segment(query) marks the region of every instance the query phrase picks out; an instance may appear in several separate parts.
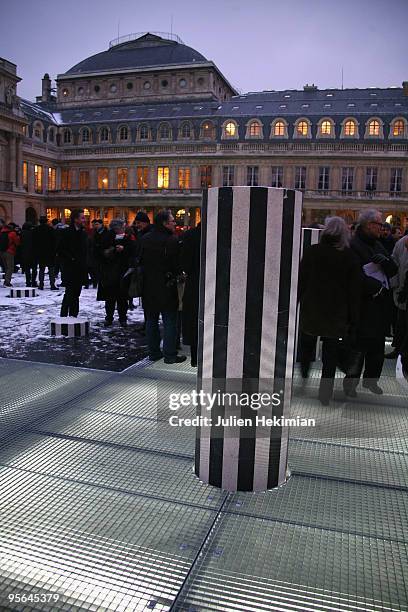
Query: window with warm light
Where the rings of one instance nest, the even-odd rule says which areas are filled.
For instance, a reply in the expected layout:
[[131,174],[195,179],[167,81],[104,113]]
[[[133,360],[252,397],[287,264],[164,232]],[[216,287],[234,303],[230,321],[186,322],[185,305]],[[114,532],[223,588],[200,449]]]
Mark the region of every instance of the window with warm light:
[[380,132],[380,124],[378,120],[371,120],[369,123],[368,128],[368,132],[369,136],[379,136]]
[[234,185],[234,166],[230,165],[226,166],[223,166],[223,186],[226,187],[230,187]]
[[404,121],[402,120],[395,120],[393,124],[392,133],[393,137],[403,136],[404,134]]
[[71,215],[71,210],[66,208],[64,210],[64,214],[65,222],[69,222]]
[[22,175],[23,187],[27,192],[28,190],[28,163],[24,161],[23,163],[22,170]]
[[308,134],[308,123],[305,121],[299,121],[296,127],[296,131],[298,136],[307,136]]
[[228,122],[225,126],[225,136],[228,137],[234,137],[236,136],[237,128],[236,124],[233,122]]
[[190,168],[188,167],[180,167],[178,173],[178,179],[179,189],[190,189]]
[[148,176],[149,168],[147,167],[139,167],[141,166],[137,167],[137,188],[140,189],[147,189],[148,187]]
[[50,167],[48,169],[48,191],[55,191],[56,189],[56,168]]
[[321,123],[321,130],[320,130],[322,135],[331,135],[332,133],[332,124],[330,121],[326,120]]
[[247,186],[258,186],[258,182],[259,168],[258,166],[248,166],[247,169]]
[[100,142],[108,142],[109,140],[109,131],[107,127],[103,127],[100,131]]
[[98,190],[104,190],[108,189],[109,185],[109,178],[108,169],[106,168],[98,168],[97,177]]
[[149,129],[147,125],[144,124],[140,126],[139,137],[140,135],[140,140],[148,140],[149,138]]
[[354,121],[352,120],[348,120],[344,125],[344,134],[347,136],[355,136],[356,134],[356,125]]
[[71,184],[71,173],[70,169],[66,168],[62,168],[61,171],[61,189],[64,190],[71,190],[72,185]]
[[157,185],[158,189],[168,189],[169,187],[169,167],[165,166],[166,167],[158,167],[157,170]]
[[261,128],[260,124],[256,121],[254,121],[250,123],[249,128],[249,136],[253,138],[259,138],[261,135]]
[[70,144],[72,139],[71,131],[69,129],[65,129],[63,132],[63,143],[66,144]]
[[205,166],[200,166],[200,182],[201,188],[210,188],[212,185],[212,166],[208,165],[203,165]]
[[35,192],[38,193],[42,193],[43,187],[43,167],[40,165],[35,164],[34,169],[34,184]]
[[[273,132],[274,136],[285,136],[285,124],[281,121],[277,121],[274,126],[274,128]],[[307,127],[306,129],[306,135],[307,133]]]
[[79,177],[79,186],[80,190],[84,191],[88,191],[90,182],[89,175],[89,171],[87,170],[80,170]]
[[117,171],[117,188],[120,189],[127,189],[128,183],[128,169],[126,168],[118,168]]
[[128,127],[126,126],[121,126],[119,132],[119,138],[121,141],[125,141],[128,140],[129,132]]
[[215,128],[213,123],[211,122],[206,122],[202,124],[200,134],[201,138],[206,139],[214,139],[215,137]]
[[283,167],[281,166],[273,166],[272,169],[272,175],[271,186],[277,188],[281,188],[283,185]]

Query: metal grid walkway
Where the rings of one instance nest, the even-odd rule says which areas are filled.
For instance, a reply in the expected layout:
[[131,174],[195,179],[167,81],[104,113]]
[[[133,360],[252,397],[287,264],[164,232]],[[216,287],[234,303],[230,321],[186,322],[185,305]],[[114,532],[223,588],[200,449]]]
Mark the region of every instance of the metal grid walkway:
[[[281,489],[258,494],[245,493],[229,494],[199,482],[193,474],[194,429],[170,429],[166,424],[168,394],[194,388],[195,372],[187,365],[141,364],[120,374],[0,360],[0,395],[4,399],[0,411],[0,610],[86,611],[259,612],[408,611],[408,420],[405,413],[408,403],[391,376],[381,382],[390,394],[381,400],[362,393],[359,402],[345,402],[339,390],[334,405],[325,409],[316,404],[314,379],[304,394],[298,387],[291,412],[318,418],[321,425],[314,433],[292,429],[289,460],[292,476]],[[57,594],[58,601],[10,602],[9,594],[32,595]],[[185,408],[182,416],[192,416],[191,408]]]

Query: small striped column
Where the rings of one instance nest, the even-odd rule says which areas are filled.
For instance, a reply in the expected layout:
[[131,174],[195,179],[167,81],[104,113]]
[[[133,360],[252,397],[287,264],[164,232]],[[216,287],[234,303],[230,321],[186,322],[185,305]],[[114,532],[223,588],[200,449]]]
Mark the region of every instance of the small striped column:
[[22,287],[24,288],[11,288],[10,290],[9,297],[14,298],[29,298],[36,297],[37,295],[35,288],[26,288]]
[[398,382],[403,389],[408,393],[408,357],[406,354],[403,358],[400,354],[397,359],[396,368],[396,377]]
[[79,337],[83,337],[89,335],[90,324],[88,320],[83,318],[69,317],[59,317],[50,321],[50,334],[54,336]]
[[[198,373],[198,393],[213,395],[231,393],[241,398],[235,405],[218,399],[210,411],[199,401],[198,414],[200,425],[197,429],[195,465],[195,472],[201,481],[231,491],[260,491],[273,488],[285,482],[287,475],[288,428],[284,426],[260,425],[258,419],[280,419],[286,415],[290,406],[296,317],[297,282],[300,248],[302,193],[290,190],[261,187],[210,188],[203,196],[199,322]],[[255,409],[245,404],[244,397],[264,392],[278,399],[278,404]]]
[[[302,259],[304,251],[313,245],[318,244],[320,240],[320,236],[322,232],[322,229],[312,228],[302,228],[301,252],[300,259]],[[299,329],[299,312],[298,310],[296,326],[297,331],[296,336],[296,342],[295,349],[296,361],[300,361],[299,348],[301,340],[301,333]],[[320,346],[318,338],[316,336],[316,341],[315,360],[319,360],[319,346]]]

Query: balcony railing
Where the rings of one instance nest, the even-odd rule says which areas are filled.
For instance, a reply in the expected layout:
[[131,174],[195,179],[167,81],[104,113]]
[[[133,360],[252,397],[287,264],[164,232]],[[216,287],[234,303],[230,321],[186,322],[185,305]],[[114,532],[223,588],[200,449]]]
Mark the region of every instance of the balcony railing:
[[186,195],[199,195],[203,192],[201,188],[189,189],[170,189],[160,188],[146,189],[129,188],[125,189],[67,189],[51,190],[47,191],[47,196],[61,196],[84,197],[88,196],[109,197],[122,197],[158,195],[164,197],[177,195],[181,196]]
[[13,191],[13,186],[12,182],[4,181],[0,181],[0,191],[4,191],[9,192]]

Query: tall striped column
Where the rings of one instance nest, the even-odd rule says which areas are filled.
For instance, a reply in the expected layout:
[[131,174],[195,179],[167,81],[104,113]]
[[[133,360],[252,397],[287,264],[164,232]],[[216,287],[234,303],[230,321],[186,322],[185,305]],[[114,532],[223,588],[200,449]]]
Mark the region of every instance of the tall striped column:
[[302,193],[289,190],[261,187],[210,188],[203,196],[202,223],[198,366],[198,391],[207,394],[237,393],[241,399],[247,394],[266,393],[279,398],[279,403],[255,410],[250,406],[217,401],[210,411],[203,405],[197,407],[201,425],[197,428],[195,474],[204,482],[232,491],[260,491],[278,486],[286,481],[288,430],[285,426],[260,426],[257,419],[282,419],[290,407],[296,316],[297,283],[300,247]]

